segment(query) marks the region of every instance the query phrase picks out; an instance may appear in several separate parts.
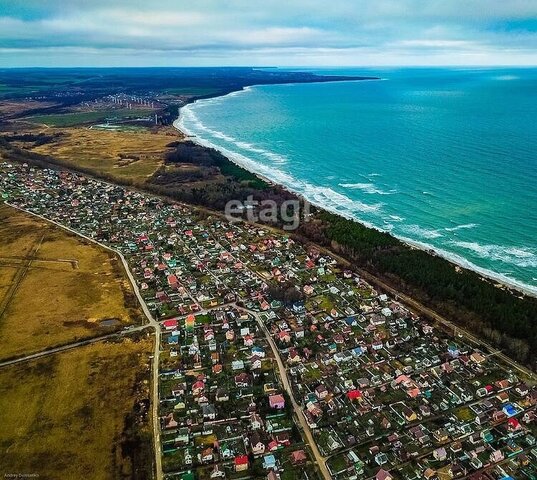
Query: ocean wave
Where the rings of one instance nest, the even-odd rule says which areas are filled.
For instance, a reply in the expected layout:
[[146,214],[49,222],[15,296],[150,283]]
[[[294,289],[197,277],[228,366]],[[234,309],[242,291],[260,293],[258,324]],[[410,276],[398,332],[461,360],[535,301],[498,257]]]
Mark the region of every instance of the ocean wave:
[[492,77],[496,80],[505,81],[519,80],[517,79],[521,78],[515,75],[502,75],[494,77]]
[[[358,217],[362,213],[376,214],[382,207],[383,203],[369,204],[354,200],[328,187],[317,186],[297,179],[273,165],[266,165],[236,151],[228,149],[196,135],[185,126],[185,118],[190,122],[193,118],[188,109],[173,123],[174,127],[195,138],[195,141],[201,145],[218,150],[230,159],[241,166],[271,181],[275,182],[295,191],[313,204],[331,211],[339,213],[348,218],[356,219],[368,226],[373,227],[373,225]],[[203,131],[212,130],[205,127]],[[198,124],[194,122],[197,129]]]
[[478,224],[474,223],[470,223],[468,224],[464,224],[453,227],[445,227],[444,230],[451,232],[463,229],[470,229],[474,228],[478,226]]
[[438,238],[443,236],[438,230],[434,230],[425,228],[418,225],[406,225],[401,227],[401,230],[409,234],[417,236],[421,238],[428,239],[433,239]]
[[[468,245],[478,250],[480,246],[477,242],[450,242],[452,236],[445,233],[465,229],[475,228],[478,224],[453,225],[435,230],[424,228],[417,225],[403,225],[404,218],[393,215],[382,215],[384,205],[380,203],[374,205],[355,201],[345,195],[328,187],[317,186],[298,179],[274,165],[279,163],[273,160],[273,165],[265,165],[261,158],[261,147],[245,142],[237,146],[238,140],[226,134],[229,140],[214,135],[200,127],[201,122],[197,123],[188,117],[188,112],[194,103],[181,109],[181,117],[173,124],[188,135],[192,135],[197,143],[217,149],[236,163],[303,196],[313,204],[379,230],[390,231],[403,241],[422,249],[433,250],[439,255],[461,266],[477,272],[482,275],[532,294],[537,294],[537,287],[529,276],[529,283],[512,277],[519,277],[506,265],[524,268],[537,266],[537,251],[528,248],[508,247],[494,245],[495,249],[488,249],[488,254],[504,255],[503,259],[487,257],[487,250],[481,249],[481,255],[474,251],[465,258],[463,250],[459,255],[453,247],[469,250]],[[378,173],[372,173],[361,176],[365,179],[362,184],[339,184],[344,188],[358,188],[364,191],[377,188],[373,182]],[[436,194],[416,188],[413,193],[434,196]],[[473,264],[474,260],[482,265],[491,265],[492,270]],[[502,267],[502,263],[494,263],[485,260],[498,260],[507,266]],[[365,221],[362,216],[371,219],[373,223]],[[403,189],[399,195],[407,194]],[[444,240],[433,240],[444,236]],[[211,142],[209,138],[214,138],[215,142]],[[249,151],[257,155],[248,155]],[[230,148],[222,147],[223,143]],[[198,131],[201,136],[195,136]],[[431,244],[440,244],[440,247]]]
[[474,242],[454,241],[450,244],[468,250],[472,252],[481,258],[497,261],[523,268],[533,268],[537,267],[537,250],[526,247],[508,247],[500,245],[488,244],[481,244]]
[[353,189],[357,189],[361,190],[365,193],[369,194],[390,195],[398,192],[395,190],[385,191],[378,188],[372,183],[340,183],[339,186],[346,188]]
[[339,207],[343,207],[350,212],[359,212],[374,213],[379,212],[382,207],[383,203],[371,204],[367,204],[350,198],[345,195],[338,192],[329,187],[316,186],[304,182],[301,194],[302,193],[308,199],[313,199],[312,203],[318,203],[321,205],[329,205],[331,208],[339,210]]
[[273,152],[264,149],[247,142],[241,141],[220,131],[211,128],[202,123],[195,113],[193,107],[187,106],[181,110],[182,116],[181,124],[183,128],[185,124],[185,120],[195,126],[197,130],[205,132],[211,136],[231,144],[246,152],[258,154],[277,164],[282,164],[287,163],[288,159],[286,156]]
[[466,258],[457,254],[432,245],[425,242],[417,241],[411,238],[399,236],[399,238],[410,245],[414,246],[421,249],[433,251],[440,256],[460,266],[476,272],[492,280],[497,281],[526,293],[537,295],[537,286],[528,284],[524,282],[512,278],[508,272],[499,272],[484,268],[477,265]]

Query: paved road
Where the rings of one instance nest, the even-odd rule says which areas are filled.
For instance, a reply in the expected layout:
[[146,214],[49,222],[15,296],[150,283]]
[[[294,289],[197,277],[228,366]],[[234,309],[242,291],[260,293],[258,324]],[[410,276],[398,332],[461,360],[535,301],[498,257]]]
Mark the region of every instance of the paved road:
[[[155,462],[156,480],[162,480],[163,478],[161,455],[160,429],[158,413],[159,401],[159,390],[158,386],[159,374],[159,360],[161,344],[161,329],[160,325],[153,317],[141,295],[135,280],[130,270],[127,262],[122,253],[77,231],[72,229],[53,220],[47,218],[6,202],[11,207],[19,210],[53,224],[69,232],[112,252],[119,257],[135,294],[142,309],[149,322],[149,326],[155,329],[155,342],[153,356],[152,367],[151,392],[153,401],[152,403],[153,439],[155,451]],[[73,344],[71,348],[75,348],[77,344]],[[146,328],[146,326],[141,326],[140,329]]]
[[[158,381],[159,377],[158,372],[161,336],[161,326],[152,316],[139,291],[138,287],[123,255],[119,252],[78,232],[46,218],[15,206],[10,205],[58,226],[72,233],[101,246],[119,256],[129,279],[150,326],[154,328],[156,335],[154,355],[152,367],[152,389],[153,407],[152,412],[154,428],[155,459],[156,463],[157,480],[162,480],[161,455],[158,412],[159,398]],[[326,480],[330,480],[331,476],[325,462],[326,458],[322,456],[316,444],[311,430],[304,417],[302,409],[295,400],[287,374],[277,348],[269,332],[257,313],[244,309],[255,316],[273,351],[280,373],[282,383],[290,398],[298,420],[315,457],[317,463],[322,475]],[[381,280],[365,271],[357,269],[358,273],[367,281],[383,290],[399,300],[413,310],[430,318],[452,331],[458,330],[466,338],[475,344],[492,352],[492,347],[468,332],[461,329],[434,311],[388,285]],[[535,374],[528,369],[518,364],[505,355],[498,352],[494,353],[507,364],[535,380]],[[320,246],[320,250],[336,258],[343,264],[350,265],[347,260]],[[275,230],[265,226],[261,226],[270,230]],[[204,309],[196,313],[205,313]],[[257,272],[253,271],[254,274],[259,275]]]
[[331,480],[331,476],[324,459],[318,448],[310,427],[306,421],[301,406],[295,400],[289,379],[288,378],[286,369],[283,363],[277,347],[270,333],[258,313],[241,307],[236,307],[246,311],[254,316],[265,336],[271,348],[278,367],[282,384],[290,399],[297,418],[301,426],[307,441],[311,449],[318,467],[322,475],[325,480]]
[[1,362],[0,363],[0,368],[12,365],[29,361],[79,347],[127,335],[134,332],[144,330],[147,326],[130,327],[129,329],[83,340],[71,343],[57,347],[32,354],[17,358]]

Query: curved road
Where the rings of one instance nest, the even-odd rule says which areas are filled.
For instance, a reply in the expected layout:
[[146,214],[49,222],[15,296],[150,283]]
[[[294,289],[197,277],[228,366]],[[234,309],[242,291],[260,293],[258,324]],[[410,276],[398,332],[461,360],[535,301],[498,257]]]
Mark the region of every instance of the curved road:
[[[53,224],[71,233],[95,244],[107,250],[112,252],[119,257],[141,307],[149,322],[149,326],[155,329],[155,342],[152,365],[152,399],[153,438],[155,451],[156,479],[163,480],[158,412],[159,400],[159,391],[158,387],[159,371],[159,363],[161,335],[161,329],[160,325],[153,317],[141,295],[137,285],[126,260],[122,253],[77,231],[45,217],[6,202],[9,206]],[[79,345],[77,344],[71,344],[70,349]],[[148,327],[141,325],[140,329]],[[92,343],[90,339],[88,343]],[[95,339],[92,341],[99,341]],[[62,347],[57,348],[62,349]]]

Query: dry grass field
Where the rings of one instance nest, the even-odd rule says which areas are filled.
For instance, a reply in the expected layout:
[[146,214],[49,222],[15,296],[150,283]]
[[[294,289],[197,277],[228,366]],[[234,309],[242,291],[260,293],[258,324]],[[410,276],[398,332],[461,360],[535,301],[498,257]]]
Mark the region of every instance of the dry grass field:
[[41,480],[58,479],[64,480],[86,478],[94,480],[125,479],[149,479],[152,466],[150,415],[146,415],[149,392],[149,356],[152,344],[152,339],[144,337],[136,341],[127,338],[120,343],[100,342],[36,360],[0,369],[0,475],[4,478],[6,474],[38,474]]
[[[66,232],[59,228],[2,204],[0,213],[0,360],[40,351],[47,348],[106,333],[113,329],[141,321],[141,314],[130,284],[124,275],[120,261],[107,251]],[[115,319],[115,326],[103,326],[101,321]]]
[[164,162],[164,154],[168,149],[167,145],[179,138],[178,132],[171,127],[161,128],[155,132],[145,129],[141,129],[137,131],[113,131],[81,127],[50,129],[43,130],[44,134],[62,132],[62,136],[49,143],[32,148],[35,152],[52,156],[74,166],[84,167],[101,174],[107,174],[119,178],[142,182],[152,175]]

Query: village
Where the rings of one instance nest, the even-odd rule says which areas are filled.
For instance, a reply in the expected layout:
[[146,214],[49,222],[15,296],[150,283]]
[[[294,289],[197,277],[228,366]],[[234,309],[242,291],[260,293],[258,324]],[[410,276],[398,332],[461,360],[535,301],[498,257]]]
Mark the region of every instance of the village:
[[77,174],[0,162],[0,192],[4,202],[55,222],[123,254],[146,306],[158,324],[158,371],[157,426],[164,477],[188,480],[218,478],[280,480],[330,478],[339,479],[412,480],[425,479],[524,480],[537,478],[537,389],[522,372],[502,363],[495,354],[470,343],[463,335],[443,330],[408,310],[404,305],[378,291],[353,272],[341,266],[336,259],[315,246],[305,246],[287,234],[254,224],[227,221],[215,214]]

